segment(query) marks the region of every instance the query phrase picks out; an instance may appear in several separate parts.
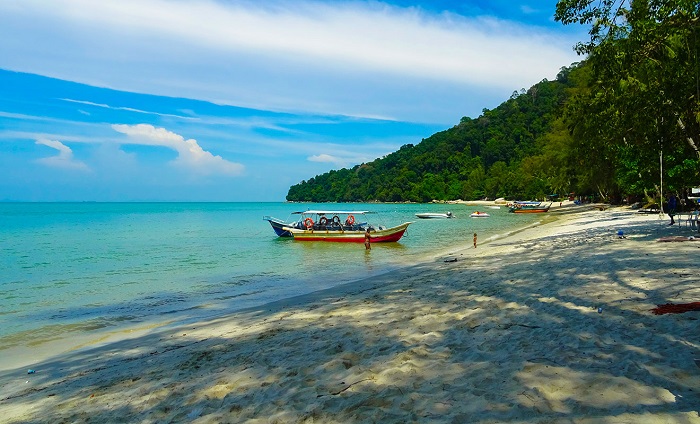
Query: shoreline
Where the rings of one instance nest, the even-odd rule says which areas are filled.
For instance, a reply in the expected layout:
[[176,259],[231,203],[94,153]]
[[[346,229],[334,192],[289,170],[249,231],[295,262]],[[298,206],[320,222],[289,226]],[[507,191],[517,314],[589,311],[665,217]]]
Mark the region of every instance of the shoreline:
[[[583,422],[658,422],[698,420],[700,369],[692,360],[700,357],[696,313],[656,316],[648,311],[657,303],[698,301],[700,292],[693,279],[698,243],[655,243],[658,237],[690,233],[686,227],[667,226],[665,221],[616,209],[559,215],[554,222],[534,226],[480,245],[475,251],[467,242],[454,248],[455,263],[443,261],[444,256],[367,279],[211,318],[81,349],[37,363],[35,375],[22,368],[0,372],[0,412],[11,422],[75,421],[87,416],[89,421],[299,422],[307,420],[342,422],[397,422],[428,420],[442,422],[538,422],[543,419]],[[461,259],[457,256],[469,248],[475,254]],[[616,238],[622,228],[627,238]]]
[[[124,325],[108,326],[83,332],[74,331],[55,336],[48,335],[40,339],[29,339],[25,342],[0,350],[3,359],[0,363],[0,374],[20,368],[36,368],[36,364],[44,362],[60,355],[68,355],[81,350],[98,347],[141,336],[153,331],[164,331],[198,322],[215,320],[225,316],[241,312],[263,308],[268,304],[273,304],[287,300],[313,295],[318,289],[302,294],[297,294],[270,301],[261,301],[252,306],[245,306],[224,310],[208,309],[206,304],[199,305],[163,316],[155,316],[145,317],[137,322]],[[416,264],[424,264],[448,258],[452,259],[466,252],[474,253],[471,242],[465,240],[464,242],[420,255],[419,260],[412,265],[405,263],[397,263],[391,268],[376,275],[359,279],[343,278],[344,282],[322,290],[320,292],[336,290],[346,285],[355,285],[364,280],[412,267]],[[547,214],[546,218],[503,233],[496,234],[479,241],[479,246],[484,246],[494,241],[507,238],[533,227],[539,226],[557,220],[556,214]],[[76,328],[92,326],[91,322],[74,323]],[[194,316],[187,315],[193,310],[199,312]],[[18,333],[14,338],[22,337],[22,333]]]

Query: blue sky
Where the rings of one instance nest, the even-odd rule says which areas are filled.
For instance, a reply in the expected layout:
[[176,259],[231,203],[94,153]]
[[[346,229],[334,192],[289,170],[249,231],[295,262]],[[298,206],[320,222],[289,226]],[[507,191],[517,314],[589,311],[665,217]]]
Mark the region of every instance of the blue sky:
[[289,186],[327,171],[371,161],[457,124],[462,116],[477,117],[484,108],[494,108],[517,90],[556,76],[560,68],[579,60],[572,47],[587,36],[581,27],[564,27],[552,20],[556,0],[405,1],[171,0],[12,0],[0,2],[0,171],[0,201],[283,201]]

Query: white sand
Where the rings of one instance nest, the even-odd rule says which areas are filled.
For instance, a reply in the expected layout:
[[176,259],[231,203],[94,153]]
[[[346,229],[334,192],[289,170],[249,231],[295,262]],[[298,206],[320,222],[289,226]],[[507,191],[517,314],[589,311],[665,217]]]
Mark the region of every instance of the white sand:
[[[658,304],[699,302],[700,242],[657,243],[659,236],[694,235],[689,228],[666,225],[669,221],[617,209],[569,214],[562,220],[479,246],[476,256],[459,254],[338,288],[284,301],[184,328],[156,332],[75,352],[32,365],[37,374],[27,375],[26,368],[0,373],[0,422],[198,422],[280,422],[383,423],[426,422],[467,423],[479,422],[674,423],[700,422],[700,368],[693,360],[700,357],[700,311],[656,316],[649,311]],[[619,239],[616,231],[623,230],[627,238]]]

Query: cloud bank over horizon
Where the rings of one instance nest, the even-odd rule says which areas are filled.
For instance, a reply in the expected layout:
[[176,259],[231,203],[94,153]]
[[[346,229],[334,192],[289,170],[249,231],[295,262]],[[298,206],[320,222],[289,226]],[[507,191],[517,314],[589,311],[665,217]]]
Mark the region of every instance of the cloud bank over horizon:
[[[7,42],[0,49],[0,67],[126,91],[191,98],[264,110],[345,115],[409,121],[455,123],[460,117],[494,105],[495,101],[546,78],[553,78],[560,68],[578,59],[572,49],[575,39],[549,27],[529,25],[489,15],[464,16],[448,11],[437,12],[418,6],[404,7],[378,2],[269,1],[265,2],[198,0],[193,1],[147,0],[96,1],[86,0],[23,1],[0,4],[0,12],[8,18],[0,33]],[[436,101],[442,97],[453,108],[450,114]],[[475,99],[489,95],[488,104],[473,105]],[[532,6],[522,5],[523,13],[531,13]]]

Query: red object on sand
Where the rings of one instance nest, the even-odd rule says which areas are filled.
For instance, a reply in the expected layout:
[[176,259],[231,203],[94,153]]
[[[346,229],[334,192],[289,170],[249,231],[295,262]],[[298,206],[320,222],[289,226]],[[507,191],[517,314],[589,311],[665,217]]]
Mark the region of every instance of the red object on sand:
[[662,305],[657,305],[657,307],[651,310],[654,314],[658,315],[670,313],[682,313],[690,311],[700,311],[700,302],[691,302],[693,303],[678,304],[674,304],[670,303]]

